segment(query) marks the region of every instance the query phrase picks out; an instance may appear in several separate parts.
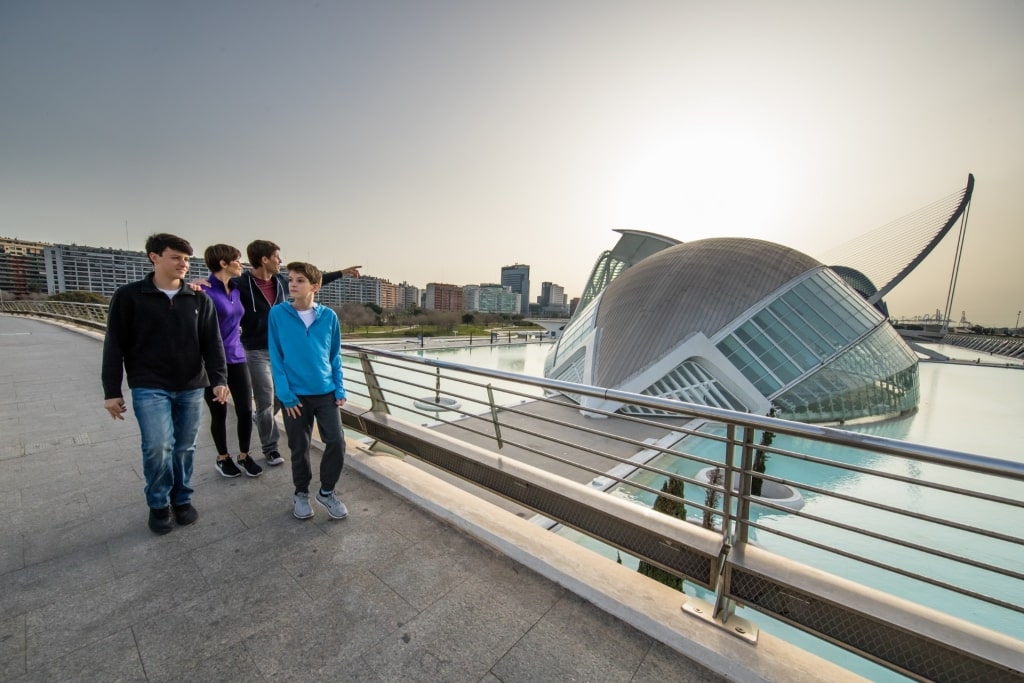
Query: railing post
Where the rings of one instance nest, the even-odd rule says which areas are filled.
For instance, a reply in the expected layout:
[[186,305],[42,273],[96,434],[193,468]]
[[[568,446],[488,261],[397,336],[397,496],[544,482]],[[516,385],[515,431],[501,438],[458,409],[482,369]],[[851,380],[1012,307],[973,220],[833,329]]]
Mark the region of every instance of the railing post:
[[503,445],[498,418],[497,406],[494,399],[493,388],[490,382],[487,386],[488,397],[492,421],[494,428],[497,447],[501,449]]
[[739,483],[739,492],[737,504],[735,544],[745,544],[748,539],[750,504],[754,451],[753,444],[755,430],[751,427],[744,427],[743,442]]
[[364,351],[359,354],[360,361],[371,402],[371,411],[381,413],[390,414],[390,410],[371,362],[368,356]]
[[722,484],[724,491],[723,495],[722,522],[722,532],[724,541],[728,544],[733,534],[734,516],[732,510],[733,493],[732,484],[735,468],[735,463],[736,425],[728,422],[726,433],[727,437],[723,471]]
[[[719,562],[719,575],[716,587],[716,599],[713,607],[712,618],[724,624],[734,617],[736,602],[730,598],[729,575],[726,569],[726,560],[734,545],[745,544],[748,539],[749,499],[750,495],[751,477],[748,473],[752,470],[754,429],[750,427],[743,427],[743,436],[740,469],[735,468],[736,425],[729,423],[727,429],[725,492],[723,500],[723,513],[730,516],[723,518],[723,529],[724,541]],[[755,643],[757,638],[757,628],[745,620],[740,619],[735,629],[736,634]],[[732,515],[733,483],[739,475],[736,513]]]

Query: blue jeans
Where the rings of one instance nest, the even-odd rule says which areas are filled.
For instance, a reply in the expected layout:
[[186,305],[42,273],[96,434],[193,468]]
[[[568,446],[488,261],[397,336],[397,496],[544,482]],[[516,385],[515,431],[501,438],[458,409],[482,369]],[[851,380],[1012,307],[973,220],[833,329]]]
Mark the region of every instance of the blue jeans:
[[203,388],[176,392],[149,388],[132,388],[133,410],[140,428],[144,475],[146,482],[145,493],[149,507],[155,509],[167,508],[168,504],[183,505],[191,502],[193,491],[189,484],[193,471],[193,459],[200,423],[203,400]]
[[275,414],[280,408],[275,396],[268,349],[245,349],[246,363],[249,374],[252,393],[255,406],[255,420],[263,454],[267,455],[278,450],[279,431],[275,418]]

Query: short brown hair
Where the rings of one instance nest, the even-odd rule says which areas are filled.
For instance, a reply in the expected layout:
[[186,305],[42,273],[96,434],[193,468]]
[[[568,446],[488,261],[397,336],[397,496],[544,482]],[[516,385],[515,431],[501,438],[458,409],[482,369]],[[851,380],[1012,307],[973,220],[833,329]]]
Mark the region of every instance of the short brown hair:
[[224,244],[216,244],[207,247],[204,253],[204,260],[211,273],[216,273],[222,270],[221,261],[229,263],[241,257],[241,252],[236,248],[230,245]]
[[318,285],[322,284],[322,272],[315,266],[309,263],[303,262],[292,262],[287,264],[287,271],[302,274],[311,284]]
[[190,256],[193,254],[193,249],[189,242],[183,238],[167,233],[159,233],[148,236],[145,247],[147,254],[154,253],[161,256],[165,250],[169,248],[176,251],[187,254]]
[[275,252],[280,250],[279,245],[267,240],[255,240],[247,246],[246,252],[250,265],[254,268],[258,268],[262,266],[262,259],[271,257]]

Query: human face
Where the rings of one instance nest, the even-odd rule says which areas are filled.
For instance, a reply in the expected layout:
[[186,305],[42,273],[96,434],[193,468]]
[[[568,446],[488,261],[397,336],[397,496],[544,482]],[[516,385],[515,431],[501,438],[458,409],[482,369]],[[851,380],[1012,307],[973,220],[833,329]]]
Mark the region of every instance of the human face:
[[221,268],[231,277],[237,277],[241,275],[242,271],[242,265],[240,256],[229,262],[227,261],[221,260]]
[[275,251],[270,257],[263,257],[262,264],[265,271],[269,273],[279,273],[282,260],[279,251]]
[[320,289],[320,285],[311,283],[304,274],[294,271],[289,271],[288,276],[289,293],[294,300],[296,307],[301,308],[308,308],[312,302],[315,293]]
[[181,252],[167,247],[161,254],[150,253],[149,257],[154,266],[154,277],[159,282],[170,283],[183,279],[189,269],[190,257],[187,253]]

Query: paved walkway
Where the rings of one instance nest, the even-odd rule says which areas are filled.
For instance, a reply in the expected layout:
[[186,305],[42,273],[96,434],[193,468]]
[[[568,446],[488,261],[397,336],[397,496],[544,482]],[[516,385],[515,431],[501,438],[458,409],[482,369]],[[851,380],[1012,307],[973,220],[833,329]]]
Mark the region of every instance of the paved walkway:
[[396,681],[618,681],[639,683],[725,680],[516,562],[498,554],[348,468],[338,487],[352,514],[345,521],[333,522],[322,511],[305,523],[290,516],[291,484],[289,467],[268,468],[260,478],[222,479],[212,466],[215,454],[205,423],[200,435],[194,481],[199,522],[158,538],[147,530],[138,431],[130,409],[126,422],[112,421],[102,408],[99,340],[43,322],[0,315],[0,554],[0,681],[259,681],[263,680]]

